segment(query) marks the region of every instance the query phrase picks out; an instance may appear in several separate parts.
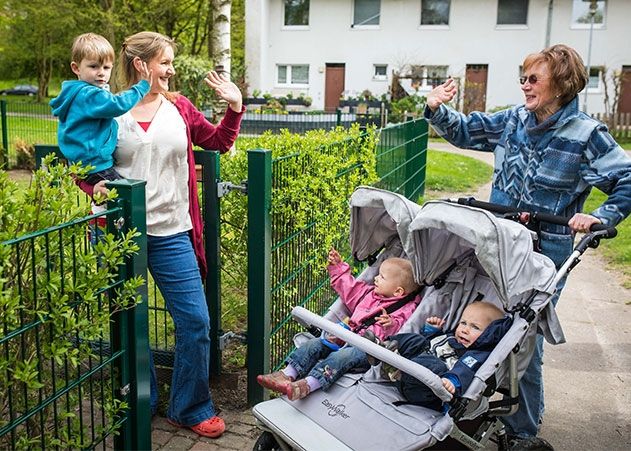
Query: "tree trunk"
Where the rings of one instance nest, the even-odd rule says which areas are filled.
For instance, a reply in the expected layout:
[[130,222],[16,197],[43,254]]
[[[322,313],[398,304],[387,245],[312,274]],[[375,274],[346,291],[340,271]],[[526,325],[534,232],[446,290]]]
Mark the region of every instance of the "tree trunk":
[[211,46],[211,57],[215,68],[222,67],[223,71],[230,73],[231,67],[230,27],[231,5],[231,0],[211,0],[212,21],[210,33],[211,38],[210,42]]

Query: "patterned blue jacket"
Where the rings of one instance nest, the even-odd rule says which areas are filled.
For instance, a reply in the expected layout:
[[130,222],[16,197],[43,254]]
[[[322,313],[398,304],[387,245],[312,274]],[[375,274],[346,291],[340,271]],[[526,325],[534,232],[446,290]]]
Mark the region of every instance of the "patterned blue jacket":
[[[609,134],[606,126],[578,110],[577,96],[544,124],[537,125],[533,114],[520,105],[492,114],[473,112],[467,116],[443,105],[433,113],[427,107],[424,114],[438,134],[456,146],[469,149],[494,152],[495,158],[491,202],[569,217],[582,210],[584,202],[592,187],[596,187],[608,195],[607,200],[591,214],[607,225],[616,225],[631,213],[631,159]],[[543,253],[551,257],[557,265],[571,252],[572,240],[569,228],[559,226],[543,225],[542,244]],[[560,248],[546,250],[544,241],[566,241]]]

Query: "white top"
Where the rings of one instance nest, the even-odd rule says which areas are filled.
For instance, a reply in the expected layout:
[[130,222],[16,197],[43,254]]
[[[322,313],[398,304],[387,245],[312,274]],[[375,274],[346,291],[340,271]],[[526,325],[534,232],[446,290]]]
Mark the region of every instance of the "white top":
[[174,105],[163,97],[162,101],[146,133],[129,112],[116,118],[119,124],[118,141],[115,153],[116,169],[126,179],[146,180],[147,235],[167,236],[193,229],[189,214],[188,173],[187,149],[188,145],[185,122]]

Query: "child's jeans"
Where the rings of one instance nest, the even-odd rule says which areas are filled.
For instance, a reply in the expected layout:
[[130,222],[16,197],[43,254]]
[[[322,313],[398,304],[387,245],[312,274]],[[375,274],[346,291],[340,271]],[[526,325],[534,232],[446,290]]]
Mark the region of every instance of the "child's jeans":
[[352,369],[357,369],[363,371],[369,370],[370,366],[365,353],[358,349],[348,345],[336,351],[332,351],[330,348],[323,344],[319,338],[315,338],[308,341],[292,353],[287,360],[287,363],[294,367],[298,373],[298,378],[303,378],[307,376],[311,376],[317,379],[323,389],[326,390],[345,373]]
[[[399,343],[398,350],[399,354],[408,359],[425,367],[440,377],[449,371],[447,365],[440,359],[429,352],[430,339],[420,334],[407,333],[394,335],[390,339],[395,340]],[[440,410],[443,402],[435,395],[431,389],[417,379],[402,372],[400,380],[396,384],[398,389],[408,402],[436,410]]]

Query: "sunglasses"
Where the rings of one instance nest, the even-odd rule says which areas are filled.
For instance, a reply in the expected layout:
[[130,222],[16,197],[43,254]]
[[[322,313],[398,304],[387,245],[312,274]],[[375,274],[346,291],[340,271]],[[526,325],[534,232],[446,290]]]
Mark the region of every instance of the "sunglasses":
[[528,76],[520,76],[519,78],[519,82],[522,86],[523,85],[528,81],[530,85],[535,85],[538,81],[539,80],[537,76],[533,74],[532,74]]

